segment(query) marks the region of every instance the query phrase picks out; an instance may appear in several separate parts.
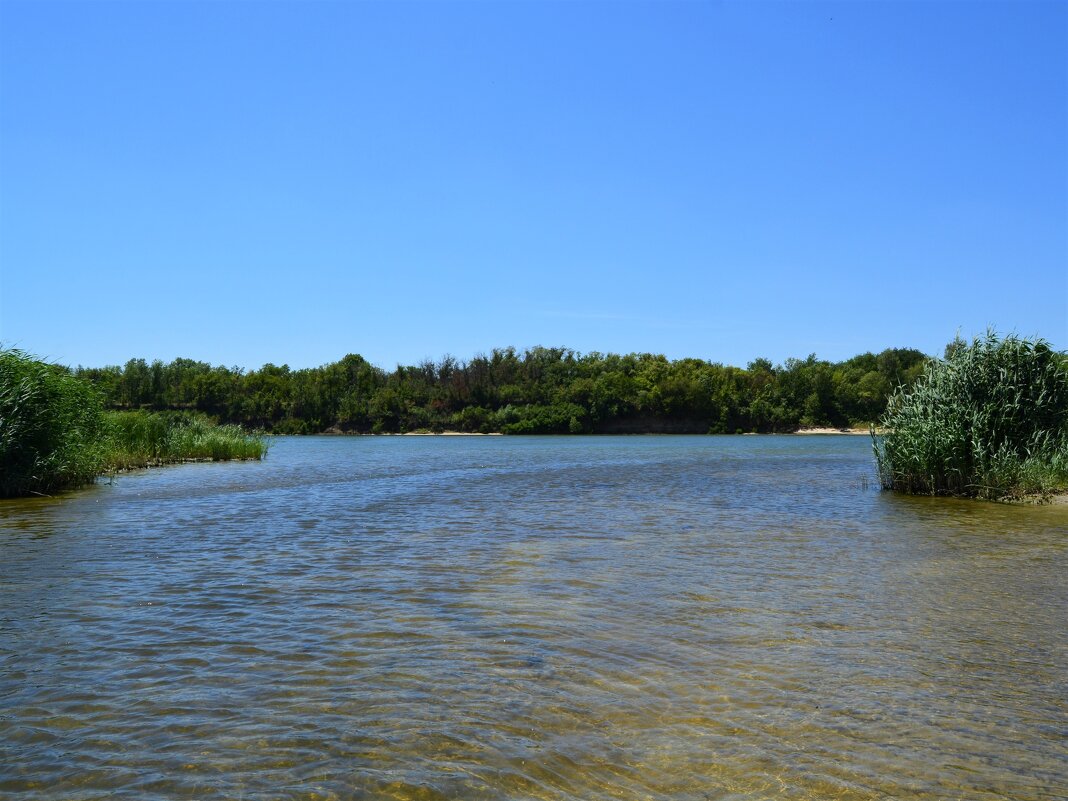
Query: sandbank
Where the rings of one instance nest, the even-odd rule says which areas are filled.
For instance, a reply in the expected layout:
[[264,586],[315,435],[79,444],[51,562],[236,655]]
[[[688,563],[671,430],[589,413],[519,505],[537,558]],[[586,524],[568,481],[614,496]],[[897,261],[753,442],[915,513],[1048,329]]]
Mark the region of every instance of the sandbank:
[[805,427],[797,430],[794,434],[805,435],[838,435],[842,434],[849,435],[869,435],[870,432],[866,429],[839,428],[829,427]]

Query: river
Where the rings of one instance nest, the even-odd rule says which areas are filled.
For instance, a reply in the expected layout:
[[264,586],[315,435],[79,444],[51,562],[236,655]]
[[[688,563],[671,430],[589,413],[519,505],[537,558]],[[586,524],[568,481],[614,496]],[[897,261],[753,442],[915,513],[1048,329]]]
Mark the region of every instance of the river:
[[0,798],[21,799],[765,799],[1068,799],[1068,509],[893,496],[876,488],[868,438],[839,436],[648,437],[278,437],[264,462],[193,464],[128,474],[58,498],[0,502]]

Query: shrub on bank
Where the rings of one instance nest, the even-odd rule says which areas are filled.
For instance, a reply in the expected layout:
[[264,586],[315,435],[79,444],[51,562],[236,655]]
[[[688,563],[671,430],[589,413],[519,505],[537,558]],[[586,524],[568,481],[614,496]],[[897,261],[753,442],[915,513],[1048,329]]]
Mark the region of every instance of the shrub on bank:
[[991,499],[1007,499],[1034,495],[1045,496],[1068,488],[1068,363],[1064,354],[1053,351],[1045,341],[1008,336],[1002,339],[992,332],[970,344],[958,341],[948,347],[945,360],[932,360],[913,387],[900,389],[891,396],[881,425],[887,433],[872,439],[883,488],[915,494],[970,496]]

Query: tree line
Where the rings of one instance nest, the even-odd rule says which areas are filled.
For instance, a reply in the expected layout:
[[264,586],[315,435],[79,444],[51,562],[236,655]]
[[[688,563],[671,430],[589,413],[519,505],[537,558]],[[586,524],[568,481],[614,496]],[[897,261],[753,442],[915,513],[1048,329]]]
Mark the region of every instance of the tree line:
[[627,433],[650,432],[700,433],[789,432],[803,426],[845,426],[877,421],[895,387],[912,384],[923,371],[927,357],[915,349],[888,349],[878,354],[866,353],[837,364],[809,356],[776,365],[758,358],[743,369],[693,358],[670,360],[661,355],[581,353],[565,348],[536,347],[520,351],[506,347],[462,361],[449,357],[386,371],[353,354],[319,368],[297,369],[269,364],[251,371],[180,358],[168,363],[133,358],[123,366],[75,369],[74,374],[94,385],[113,409],[196,410],[220,420],[277,433],[444,431],[523,433]]

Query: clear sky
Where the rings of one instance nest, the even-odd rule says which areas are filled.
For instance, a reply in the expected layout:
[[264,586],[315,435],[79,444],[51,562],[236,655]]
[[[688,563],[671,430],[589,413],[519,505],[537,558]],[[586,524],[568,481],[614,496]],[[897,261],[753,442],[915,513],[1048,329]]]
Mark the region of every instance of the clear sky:
[[758,356],[841,358],[894,346],[939,353],[957,331],[969,337],[991,326],[1068,344],[1068,2],[499,2],[0,2],[0,7],[0,340],[62,363],[92,365],[183,356],[219,364],[315,366],[354,352],[385,368],[451,353],[461,359],[501,346],[566,346],[585,352],[650,352],[744,365]]

